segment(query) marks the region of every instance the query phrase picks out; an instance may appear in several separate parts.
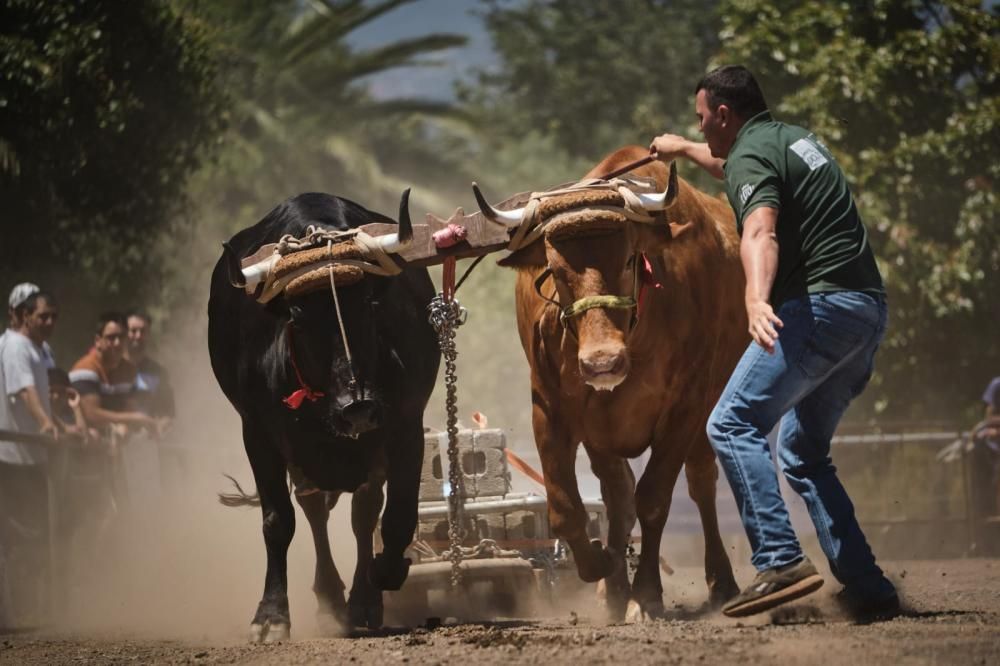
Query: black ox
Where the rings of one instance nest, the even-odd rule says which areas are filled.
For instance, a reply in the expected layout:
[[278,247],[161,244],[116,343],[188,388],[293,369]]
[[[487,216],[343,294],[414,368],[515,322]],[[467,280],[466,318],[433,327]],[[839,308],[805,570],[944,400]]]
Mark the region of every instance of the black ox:
[[[435,291],[425,269],[408,268],[395,277],[366,276],[354,285],[336,289],[353,363],[353,384],[330,288],[296,297],[280,296],[263,306],[238,286],[242,277],[238,259],[287,234],[302,238],[308,225],[343,230],[371,222],[395,223],[348,200],[324,194],[302,194],[280,204],[255,225],[237,233],[228,243],[213,272],[209,305],[209,348],[212,366],[220,386],[241,417],[243,440],[257,486],[268,562],[263,595],[251,624],[252,641],[286,639],[290,626],[287,592],[287,550],[294,533],[295,517],[287,481],[290,474],[296,488],[296,498],[310,523],[317,558],[313,588],[319,604],[318,613],[344,626],[380,627],[382,620],[382,590],[398,590],[407,576],[410,561],[403,556],[416,527],[419,480],[423,451],[422,416],[436,378],[440,356],[434,333],[427,320],[427,307]],[[343,491],[353,492],[351,517],[358,557],[349,598],[345,605],[344,586],[332,559],[326,526],[330,511]],[[388,497],[380,526],[384,552],[373,556],[373,533],[383,507],[383,483]],[[315,394],[296,410],[282,400],[304,387]],[[404,192],[400,207],[399,239],[412,234]]]

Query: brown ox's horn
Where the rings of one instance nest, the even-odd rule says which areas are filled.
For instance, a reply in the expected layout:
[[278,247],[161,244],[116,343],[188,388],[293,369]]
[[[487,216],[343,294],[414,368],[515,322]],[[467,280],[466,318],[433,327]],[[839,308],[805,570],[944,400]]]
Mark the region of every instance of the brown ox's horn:
[[223,252],[223,258],[226,264],[228,278],[232,286],[238,288],[244,288],[246,284],[246,279],[241,269],[240,260],[235,251],[228,242],[222,242]]
[[508,211],[504,211],[493,208],[486,200],[479,188],[477,183],[473,182],[472,187],[478,205],[483,215],[489,220],[509,227],[516,226],[520,223],[523,215],[524,207]]
[[671,162],[667,188],[664,192],[655,194],[639,194],[638,196],[645,210],[662,210],[668,207],[676,199],[678,191],[678,179],[676,166],[676,162]]
[[410,192],[410,188],[408,188],[402,193],[400,202],[399,211],[398,232],[376,237],[375,241],[386,253],[397,253],[412,242],[413,236],[413,229],[408,208],[408,203]]

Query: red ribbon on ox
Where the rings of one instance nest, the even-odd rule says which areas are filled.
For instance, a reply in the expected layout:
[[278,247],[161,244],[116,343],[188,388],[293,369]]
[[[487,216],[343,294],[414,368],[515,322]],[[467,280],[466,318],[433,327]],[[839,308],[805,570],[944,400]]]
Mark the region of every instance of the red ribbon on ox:
[[282,400],[287,407],[293,410],[299,409],[305,400],[313,402],[326,395],[320,391],[315,391],[304,382],[295,358],[293,338],[290,322],[286,327],[286,333],[288,340],[289,358],[300,387]]
[[644,298],[647,287],[658,289],[662,289],[662,284],[656,281],[653,271],[652,264],[644,252],[640,254],[642,263],[639,276],[640,284],[637,307],[637,317],[641,316],[643,310]]

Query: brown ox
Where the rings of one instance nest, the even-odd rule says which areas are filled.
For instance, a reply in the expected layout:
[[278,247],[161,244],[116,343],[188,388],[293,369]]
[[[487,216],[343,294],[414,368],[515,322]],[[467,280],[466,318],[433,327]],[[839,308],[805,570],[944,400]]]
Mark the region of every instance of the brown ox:
[[[712,602],[717,605],[739,592],[719,532],[715,503],[716,463],[704,429],[706,420],[749,339],[742,296],[744,281],[739,255],[739,241],[729,206],[677,179],[675,168],[656,162],[633,173],[655,179],[658,192],[667,189],[665,209],[652,224],[626,221],[624,216],[594,207],[561,212],[550,217],[543,237],[500,262],[519,269],[516,291],[518,329],[531,370],[533,429],[544,472],[551,527],[570,547],[583,581],[607,580],[609,613],[615,618],[641,619],[664,610],[658,563],[660,544],[678,474],[684,465],[691,497],[697,505],[704,530],[706,577]],[[610,520],[607,548],[587,538],[588,517],[578,491],[574,465],[578,445],[582,442],[599,482]],[[535,282],[547,267],[553,277],[540,290],[548,295],[554,282],[557,302],[563,307],[596,296],[627,296],[623,299],[589,299],[590,309],[561,321],[559,308],[539,295]],[[662,288],[645,290],[641,317],[626,306],[636,289],[641,253],[645,253]],[[642,530],[640,562],[630,591],[623,557],[637,516]],[[587,177],[599,176],[646,155],[645,148],[625,147],[605,158]],[[653,452],[637,485],[626,459],[637,457],[650,446]],[[571,208],[569,200],[548,206],[549,211]],[[484,206],[484,214],[495,217],[497,213]]]

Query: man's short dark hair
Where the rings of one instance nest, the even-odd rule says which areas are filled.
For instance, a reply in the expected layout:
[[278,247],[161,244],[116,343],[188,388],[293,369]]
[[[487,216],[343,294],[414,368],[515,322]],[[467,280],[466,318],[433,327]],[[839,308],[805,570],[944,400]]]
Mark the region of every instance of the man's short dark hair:
[[760,87],[751,73],[745,67],[737,65],[729,65],[715,69],[704,76],[697,84],[695,94],[704,88],[708,105],[713,112],[723,103],[741,118],[746,120],[761,112],[766,111],[768,107]]
[[124,316],[122,313],[115,311],[108,311],[99,315],[95,332],[97,336],[102,336],[107,323],[114,322],[118,324],[124,329],[126,328],[126,321]]
[[25,316],[33,313],[37,307],[39,300],[43,300],[50,305],[55,306],[57,304],[53,296],[47,292],[39,291],[32,294],[28,297],[19,305],[14,310],[15,315],[21,319]]
[[50,387],[61,388],[69,388],[71,384],[67,371],[58,367],[52,367],[47,370]]
[[139,318],[146,322],[148,326],[152,327],[153,321],[150,315],[146,312],[142,310],[136,309],[131,309],[126,312],[125,317],[126,321],[132,317]]

